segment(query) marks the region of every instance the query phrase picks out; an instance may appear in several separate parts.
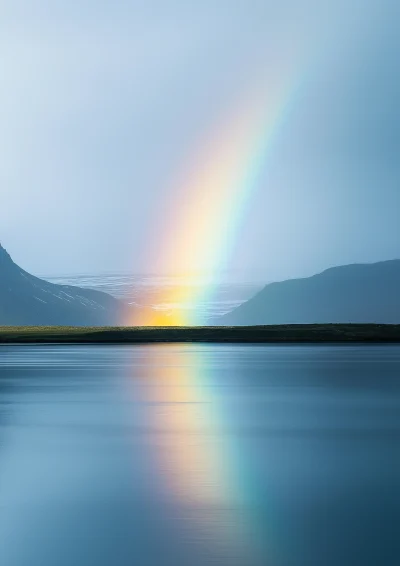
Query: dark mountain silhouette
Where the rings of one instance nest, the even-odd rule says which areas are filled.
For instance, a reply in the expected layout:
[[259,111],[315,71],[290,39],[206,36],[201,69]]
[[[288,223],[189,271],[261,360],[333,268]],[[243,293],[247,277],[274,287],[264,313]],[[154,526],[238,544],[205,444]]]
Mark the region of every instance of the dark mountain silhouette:
[[16,265],[0,243],[0,325],[31,325],[35,326],[52,325],[87,326],[112,325],[118,322],[122,303],[116,299],[102,292],[70,286],[53,284],[33,276]]
[[356,264],[332,268],[309,278],[289,280],[268,285],[251,299],[219,319],[216,323],[226,325],[287,324],[337,323],[400,323],[400,259],[372,264]]

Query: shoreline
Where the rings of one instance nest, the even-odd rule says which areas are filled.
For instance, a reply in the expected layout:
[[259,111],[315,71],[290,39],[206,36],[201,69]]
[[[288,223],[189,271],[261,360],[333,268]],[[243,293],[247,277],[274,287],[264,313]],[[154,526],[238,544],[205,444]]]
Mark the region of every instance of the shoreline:
[[190,327],[30,327],[0,327],[0,344],[134,344],[167,343],[249,343],[257,344],[264,343],[400,343],[400,325],[372,324],[307,324],[299,325],[234,326]]

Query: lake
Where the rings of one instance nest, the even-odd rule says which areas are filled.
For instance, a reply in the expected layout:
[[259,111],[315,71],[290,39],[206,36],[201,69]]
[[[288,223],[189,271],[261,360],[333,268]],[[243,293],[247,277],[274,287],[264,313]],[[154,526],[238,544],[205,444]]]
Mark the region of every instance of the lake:
[[392,566],[400,564],[400,346],[216,345],[92,346],[0,346],[0,565],[9,566]]

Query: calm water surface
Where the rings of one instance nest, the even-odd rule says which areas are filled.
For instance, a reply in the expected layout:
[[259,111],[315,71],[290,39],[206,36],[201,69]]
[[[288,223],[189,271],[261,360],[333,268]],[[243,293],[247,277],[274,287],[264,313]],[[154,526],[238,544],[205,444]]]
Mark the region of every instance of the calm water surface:
[[0,347],[0,564],[6,566],[355,566],[400,565],[400,346],[266,346],[158,345],[125,347],[26,347],[12,346]]

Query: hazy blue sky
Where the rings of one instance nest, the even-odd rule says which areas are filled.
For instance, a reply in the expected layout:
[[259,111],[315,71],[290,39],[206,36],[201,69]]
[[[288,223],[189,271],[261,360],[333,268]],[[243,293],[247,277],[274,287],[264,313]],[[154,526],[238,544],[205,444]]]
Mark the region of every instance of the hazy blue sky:
[[283,56],[303,50],[308,54],[304,70],[305,79],[276,138],[238,230],[229,269],[243,278],[268,280],[313,273],[331,265],[400,257],[400,36],[397,29],[400,13],[397,0],[354,0],[350,2],[241,0],[164,1],[40,0],[2,0],[0,23],[0,239],[19,264],[37,274],[125,270],[151,273],[146,240],[150,237],[162,247],[164,237],[159,222],[178,173],[204,136],[211,132],[223,111],[254,76],[261,76],[268,82]]

